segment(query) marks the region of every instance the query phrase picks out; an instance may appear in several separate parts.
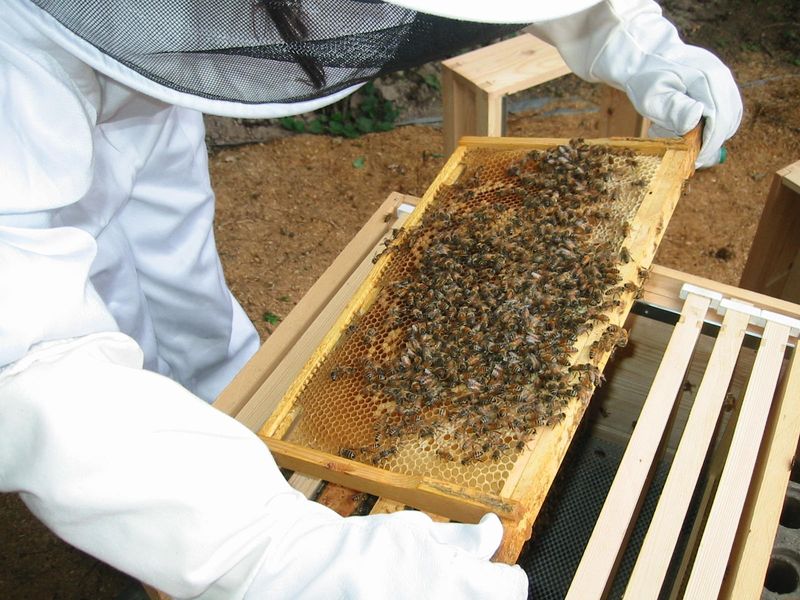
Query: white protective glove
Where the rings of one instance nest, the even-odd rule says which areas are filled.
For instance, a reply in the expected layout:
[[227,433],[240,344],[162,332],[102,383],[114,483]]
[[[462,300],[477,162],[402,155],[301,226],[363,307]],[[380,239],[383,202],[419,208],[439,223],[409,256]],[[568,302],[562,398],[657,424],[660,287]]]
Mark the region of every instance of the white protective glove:
[[652,133],[659,135],[683,135],[693,128],[704,118],[703,145],[695,165],[699,168],[712,166],[720,162],[720,149],[723,143],[735,133],[742,119],[742,102],[731,72],[718,58],[708,51],[682,42],[674,26],[662,16],[660,6],[652,0],[607,0],[579,13],[555,20],[538,23],[531,28],[536,35],[556,46],[571,69],[579,76],[589,81],[604,82],[625,92],[639,113],[651,120],[655,126]]
[[528,582],[522,569],[488,561],[500,542],[503,530],[496,516],[488,514],[479,525],[440,524],[417,512],[347,518],[304,498],[287,484],[262,442],[248,430],[165,377],[141,369],[142,353],[131,339],[116,332],[42,344],[0,373],[0,491],[18,491],[29,508],[64,540],[177,598],[329,598],[472,598],[525,599]]

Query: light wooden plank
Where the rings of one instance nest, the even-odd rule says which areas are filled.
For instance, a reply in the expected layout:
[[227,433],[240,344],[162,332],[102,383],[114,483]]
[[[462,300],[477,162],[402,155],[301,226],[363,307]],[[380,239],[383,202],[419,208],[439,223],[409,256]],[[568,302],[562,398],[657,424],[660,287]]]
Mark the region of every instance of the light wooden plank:
[[522,507],[513,501],[503,500],[478,490],[430,479],[424,476],[398,474],[376,467],[349,460],[273,438],[259,435],[264,443],[268,446],[277,463],[282,467],[294,470],[302,470],[307,473],[347,487],[400,502],[440,515],[447,515],[458,521],[476,523],[488,512],[493,512],[502,518],[518,520],[523,512]]
[[[613,137],[585,139],[586,143],[594,145],[598,144],[629,148],[640,154],[663,155],[670,150],[689,152],[692,154],[691,160],[687,160],[683,177],[688,177],[694,171],[694,162],[701,144],[700,132],[699,127],[694,129],[681,138],[656,138],[646,139],[622,137]],[[468,136],[463,136],[459,142],[459,146],[474,147],[481,147],[512,150],[521,148],[544,149],[569,142],[569,138],[541,138],[507,137],[503,138],[493,137],[488,138]]]
[[782,169],[778,172],[784,179],[784,184],[795,191],[796,193],[800,194],[800,161],[798,161]]
[[604,118],[601,121],[601,133],[605,136],[646,137],[650,121],[639,115],[626,94],[621,90],[608,86],[604,92],[603,103],[600,108],[601,114]]
[[370,514],[386,514],[405,510],[405,503],[398,502],[384,498],[379,498],[371,510]]
[[[379,498],[374,505],[369,514],[387,514],[407,510],[407,505],[404,503],[397,502],[383,498]],[[435,522],[450,522],[450,519],[434,513],[423,511],[427,515]]]
[[793,180],[800,180],[800,160],[780,170],[775,173],[759,223],[739,285],[742,287],[795,302],[800,302],[800,239],[797,235],[800,225],[800,191]]
[[700,599],[714,598],[718,596],[753,471],[770,407],[777,384],[785,348],[788,340],[789,330],[787,326],[770,321],[766,325],[729,451],[726,462],[691,573],[685,594],[685,598]]
[[444,151],[449,157],[457,147],[459,139],[466,135],[487,135],[486,122],[478,120],[476,106],[478,91],[474,85],[457,73],[443,66],[442,71],[443,128],[444,144]]
[[[800,305],[760,293],[725,284],[658,265],[654,265],[645,289],[643,300],[648,303],[679,312],[681,304],[679,294],[682,284],[687,283],[718,292],[727,297],[738,300],[791,317],[796,318],[800,317]],[[718,322],[714,315],[709,315],[709,321]]]
[[479,49],[465,53],[442,62],[443,66],[457,73],[489,94],[505,95],[521,91],[572,72],[562,58],[556,48],[528,33]]
[[567,598],[573,600],[590,600],[603,597],[611,578],[629,530],[633,523],[662,438],[685,373],[710,300],[690,294],[685,301],[680,320],[675,328],[620,465],[571,585]]
[[746,501],[720,597],[742,600],[758,597],[762,590],[778,526],[800,432],[800,408],[797,403],[800,398],[800,352],[795,349],[778,399],[773,407],[758,462],[756,466],[750,492]]
[[[318,319],[308,331],[307,336],[314,330],[314,335],[323,334],[316,348],[311,342],[314,338],[304,339],[296,345],[303,348],[295,350],[298,356],[287,362],[287,369],[281,374],[276,373],[274,381],[267,380],[239,415],[244,415],[245,411],[257,410],[261,414],[269,414],[269,418],[259,431],[262,435],[271,436],[288,427],[290,420],[286,419],[293,407],[295,400],[314,372],[313,365],[322,360],[336,344],[341,334],[357,312],[368,308],[370,299],[374,299],[376,291],[374,282],[378,280],[387,264],[389,253],[384,253],[373,265],[365,260],[358,268],[359,276],[348,279],[346,285],[350,294],[349,298],[340,298],[346,301],[337,305],[339,312],[326,311],[323,318]],[[440,186],[446,184],[461,167],[461,161],[466,148],[459,147],[453,154],[434,180],[412,214],[405,218],[404,226],[410,228],[416,226],[428,205],[432,203]],[[299,357],[308,357],[302,370],[294,367],[302,362]],[[266,405],[270,410],[262,409]]]
[[[341,330],[344,314],[350,315],[354,311],[353,299],[364,292],[366,279],[373,269],[373,257],[375,244],[341,286],[333,297],[287,353],[284,358],[241,410],[236,419],[255,430],[265,426],[265,420],[276,423],[287,414],[292,402],[281,400],[292,396],[288,392],[301,369],[312,361],[328,339]],[[394,220],[392,226],[399,226],[410,217],[405,214]],[[358,260],[359,254],[350,253],[350,259]]]
[[678,569],[670,589],[669,600],[682,600],[689,573],[701,539],[704,526],[709,514],[713,499],[725,462],[732,440],[736,422],[741,408],[741,402],[736,402],[714,449],[705,477],[705,483],[691,531],[688,537]]
[[[591,425],[591,434],[622,446],[626,445],[641,410],[642,399],[646,397],[674,327],[643,315],[631,314],[626,322],[630,341],[627,347],[618,351],[613,361],[605,370],[606,382],[595,394],[591,403],[599,405],[600,411],[593,413],[594,419]],[[696,345],[685,379],[680,400],[675,412],[674,423],[664,444],[664,453],[671,461],[676,451],[714,346],[715,338],[701,334]],[[732,398],[742,398],[756,352],[746,347],[742,347],[728,392]]]
[[504,135],[505,123],[505,114],[503,108],[503,96],[496,94],[482,94],[477,97],[476,108],[477,106],[477,119],[479,123],[485,124],[485,135],[498,137]]
[[707,366],[657,506],[626,589],[624,599],[629,600],[657,599],[677,541],[714,432],[728,387],[731,380],[749,319],[748,315],[728,309]]
[[[393,192],[387,198],[275,330],[258,351],[215,400],[214,407],[232,416],[236,416],[251,399],[257,390],[317,317],[331,302],[335,294],[354,272],[360,262],[373,250],[380,240],[390,229],[395,218],[396,208],[403,202],[416,201],[416,198]],[[254,419],[252,413],[242,422],[253,430],[258,429],[269,416],[269,412],[261,412]]]
[[311,477],[302,473],[296,472],[290,476],[288,482],[292,487],[303,494],[307,498],[311,498],[315,496],[323,482],[320,478]]

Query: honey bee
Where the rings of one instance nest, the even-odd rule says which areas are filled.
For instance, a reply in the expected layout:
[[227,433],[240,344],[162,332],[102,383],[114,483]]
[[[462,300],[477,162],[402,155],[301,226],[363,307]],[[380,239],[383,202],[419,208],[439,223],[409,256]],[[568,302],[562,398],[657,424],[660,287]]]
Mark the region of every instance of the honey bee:
[[452,453],[446,450],[440,448],[436,450],[436,452],[437,456],[444,460],[452,462],[454,459]]
[[356,453],[353,449],[349,448],[344,448],[344,447],[339,450],[339,455],[344,458],[352,460],[356,458]]

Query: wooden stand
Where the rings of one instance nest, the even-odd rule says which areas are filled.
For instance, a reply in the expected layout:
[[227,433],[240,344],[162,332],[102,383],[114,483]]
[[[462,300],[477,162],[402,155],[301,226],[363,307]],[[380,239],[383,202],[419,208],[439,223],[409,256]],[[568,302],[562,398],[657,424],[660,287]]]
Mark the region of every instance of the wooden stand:
[[[528,33],[524,34],[453,58],[442,62],[443,125],[445,153],[452,153],[461,137],[466,135],[489,136],[501,136],[505,134],[505,97],[565,75],[572,72],[554,47]],[[647,120],[637,113],[624,93],[609,86],[601,111],[604,124],[600,132],[601,137],[621,136],[628,137],[644,137],[648,126]]]
[[740,283],[741,287],[764,293],[776,297],[800,303],[800,160],[775,173],[754,241]]

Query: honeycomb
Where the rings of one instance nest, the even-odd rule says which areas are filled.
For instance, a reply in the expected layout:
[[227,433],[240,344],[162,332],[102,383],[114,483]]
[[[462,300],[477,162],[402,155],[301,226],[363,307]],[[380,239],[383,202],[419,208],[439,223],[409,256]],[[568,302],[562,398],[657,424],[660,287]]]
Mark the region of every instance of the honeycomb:
[[[440,186],[420,221],[408,231],[396,231],[376,269],[373,300],[355,314],[332,349],[314,365],[295,401],[294,420],[283,436],[287,441],[381,467],[397,473],[424,475],[499,495],[520,453],[542,428],[557,424],[561,405],[589,400],[578,396],[580,371],[571,372],[568,362],[559,363],[560,378],[550,386],[561,396],[549,397],[544,385],[528,384],[527,374],[497,376],[506,389],[514,388],[514,394],[537,396],[536,416],[522,433],[509,424],[519,422],[501,407],[509,403],[500,392],[489,409],[479,401],[464,405],[462,396],[481,398],[496,392],[487,391],[501,363],[485,363],[485,381],[471,380],[469,371],[487,355],[464,325],[458,325],[458,311],[446,327],[464,331],[470,342],[451,348],[441,327],[437,331],[452,356],[436,356],[438,366],[425,366],[426,354],[417,347],[430,330],[427,322],[449,299],[435,288],[428,288],[429,299],[409,295],[410,282],[425,276],[428,263],[446,264],[456,231],[474,230],[473,252],[448,277],[471,282],[463,296],[475,299],[486,287],[497,293],[497,273],[527,273],[529,262],[499,259],[484,242],[490,239],[501,245],[518,229],[544,226],[519,219],[533,219],[519,170],[538,180],[539,197],[558,199],[556,180],[550,181],[545,171],[564,172],[559,157],[576,155],[580,140],[569,147],[536,153],[523,150],[470,149],[463,157],[463,171],[453,184]],[[591,212],[591,225],[581,240],[585,248],[602,248],[605,256],[619,256],[635,214],[660,163],[660,156],[638,155],[608,147],[594,147],[595,163],[608,162],[602,190]],[[526,359],[524,348],[504,334],[502,307],[480,313],[480,317],[503,347],[504,366]],[[605,295],[625,283],[619,277],[605,281]],[[522,309],[529,320],[544,312]],[[555,255],[538,258],[544,264],[560,260]],[[451,383],[444,385],[446,369],[452,369]],[[509,290],[505,303],[514,303],[514,290]],[[422,365],[410,364],[419,354]],[[593,173],[587,173],[587,185],[591,186]],[[503,426],[493,427],[500,414]],[[473,315],[461,305],[460,313]],[[568,165],[574,178],[576,165]],[[522,414],[522,404],[513,409]]]

